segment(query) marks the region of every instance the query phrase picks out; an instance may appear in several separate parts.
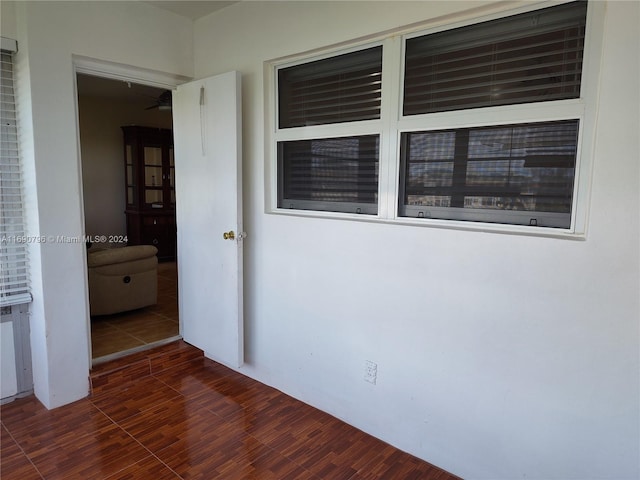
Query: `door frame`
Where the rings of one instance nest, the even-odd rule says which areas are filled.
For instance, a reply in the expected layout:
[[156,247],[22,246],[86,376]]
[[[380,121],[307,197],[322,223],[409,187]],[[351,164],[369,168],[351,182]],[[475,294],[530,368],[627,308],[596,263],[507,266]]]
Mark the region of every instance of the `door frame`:
[[[85,222],[82,161],[81,152],[78,97],[77,74],[85,74],[109,79],[135,83],[173,91],[181,84],[190,81],[192,77],[158,71],[81,56],[73,55],[72,61],[73,65],[73,78],[76,137],[78,165],[78,175],[77,182],[80,194],[79,198],[82,227],[82,231],[85,232]],[[88,351],[88,372],[92,367],[91,323],[89,305],[88,280],[88,269],[86,255],[83,262],[84,288],[86,313],[85,317],[88,339],[87,345]],[[179,334],[182,334],[182,320],[179,324]]]

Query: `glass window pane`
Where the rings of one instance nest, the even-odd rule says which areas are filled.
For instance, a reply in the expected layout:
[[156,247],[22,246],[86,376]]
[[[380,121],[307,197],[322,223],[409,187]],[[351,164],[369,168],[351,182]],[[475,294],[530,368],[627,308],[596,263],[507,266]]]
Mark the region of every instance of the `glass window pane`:
[[377,135],[335,138],[282,142],[278,143],[279,165],[279,207],[288,208],[335,211],[346,211],[358,213],[377,213],[379,146],[379,139]]
[[[568,229],[572,205],[579,120],[570,120],[491,127],[483,127],[445,131],[411,132],[402,134],[403,197],[400,206],[401,216],[417,216],[421,210],[412,207],[445,207],[510,211],[542,212],[564,214],[564,224]],[[496,215],[494,221],[501,223],[519,223],[507,215]],[[456,218],[451,212],[439,212],[446,218]],[[477,221],[486,221],[486,217],[481,214]],[[521,221],[530,222],[524,215]],[[474,219],[465,214],[465,219]]]
[[407,40],[406,47],[403,111],[405,116],[470,108],[546,101],[579,97],[586,18],[586,2],[573,2],[566,4],[418,37]]
[[162,167],[149,166],[145,166],[145,186],[162,186]]
[[382,71],[382,47],[375,47],[282,69],[278,70],[278,88],[279,128],[285,128],[375,119],[380,118]]

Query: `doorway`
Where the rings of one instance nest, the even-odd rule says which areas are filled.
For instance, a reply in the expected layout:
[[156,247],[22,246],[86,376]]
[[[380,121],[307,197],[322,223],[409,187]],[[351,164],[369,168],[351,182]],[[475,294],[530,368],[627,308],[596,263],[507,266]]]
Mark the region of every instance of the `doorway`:
[[[78,127],[81,153],[84,219],[88,256],[97,251],[147,243],[145,238],[131,236],[126,217],[129,189],[122,127],[133,125],[168,130],[172,129],[171,95],[169,90],[134,82],[77,72],[78,111]],[[163,254],[157,269],[157,303],[125,311],[90,316],[92,363],[96,364],[180,338],[178,306],[177,266],[175,256]]]

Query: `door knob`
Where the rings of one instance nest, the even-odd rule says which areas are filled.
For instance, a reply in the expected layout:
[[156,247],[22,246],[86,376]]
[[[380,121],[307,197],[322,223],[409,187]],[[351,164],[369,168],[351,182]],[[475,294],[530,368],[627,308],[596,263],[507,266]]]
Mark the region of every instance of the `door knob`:
[[233,240],[235,239],[235,235],[234,231],[230,231],[228,232],[224,232],[223,234],[223,238],[226,240]]

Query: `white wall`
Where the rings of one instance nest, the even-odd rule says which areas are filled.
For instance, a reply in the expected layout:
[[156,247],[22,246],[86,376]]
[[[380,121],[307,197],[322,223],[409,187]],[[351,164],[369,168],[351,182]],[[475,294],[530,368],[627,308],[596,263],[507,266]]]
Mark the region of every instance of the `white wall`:
[[[20,50],[16,58],[18,74],[18,98],[21,127],[21,145],[25,166],[25,182],[29,235],[80,237],[83,233],[80,166],[74,81],[73,54],[81,56],[175,74],[190,76],[192,72],[192,22],[141,2],[54,2],[16,2],[15,21]],[[88,344],[88,304],[85,283],[85,245],[48,241],[32,245],[31,254],[32,289],[34,298],[31,308],[31,342],[35,394],[45,406],[52,408],[86,396],[88,392],[89,349]],[[10,10],[2,1],[2,16]]]
[[170,111],[146,110],[150,102],[142,103],[134,103],[116,98],[81,96],[78,103],[81,149],[85,228],[85,233],[92,236],[101,235],[109,236],[118,235],[126,235],[126,217],[124,213],[126,207],[124,162],[123,155],[123,133],[120,126],[129,125],[137,125],[162,128],[172,128],[172,117]]
[[0,398],[4,399],[12,396],[18,394],[18,385],[16,368],[14,339],[13,322],[8,321],[0,323],[0,353],[1,357],[0,366]]
[[8,1],[6,2],[2,2],[2,7],[0,11],[0,31],[2,36],[8,38],[16,39],[17,35],[17,26],[16,22],[15,1]]
[[[638,2],[608,3],[588,237],[581,241],[264,214],[264,133],[263,62],[469,8],[481,9],[480,2],[242,2],[195,22],[195,78],[238,69],[243,76],[245,230],[250,234],[245,244],[245,326],[247,362],[241,371],[335,415],[380,438],[463,477],[490,479],[539,478],[550,479],[639,478],[639,254],[638,33]],[[365,359],[378,363],[378,382],[375,386],[363,380]]]
[[[638,2],[608,2],[589,231],[586,242],[484,233],[268,215],[264,214],[264,154],[262,68],[264,61],[468,8],[482,8],[480,2],[282,2],[241,2],[197,22],[193,55],[191,22],[139,2],[18,2],[15,23],[21,50],[17,58],[30,235],[81,235],[82,227],[78,149],[75,125],[72,54],[190,76],[195,58],[196,78],[235,69],[243,73],[246,254],[245,277],[247,365],[242,371],[323,409],[391,443],[467,478],[638,478],[639,271],[638,52]],[[43,244],[32,246],[33,305],[31,323],[35,394],[49,408],[86,396],[88,357],[83,245]],[[378,362],[378,382],[375,386],[363,381],[365,359]],[[1,2],[4,30],[8,2]]]

